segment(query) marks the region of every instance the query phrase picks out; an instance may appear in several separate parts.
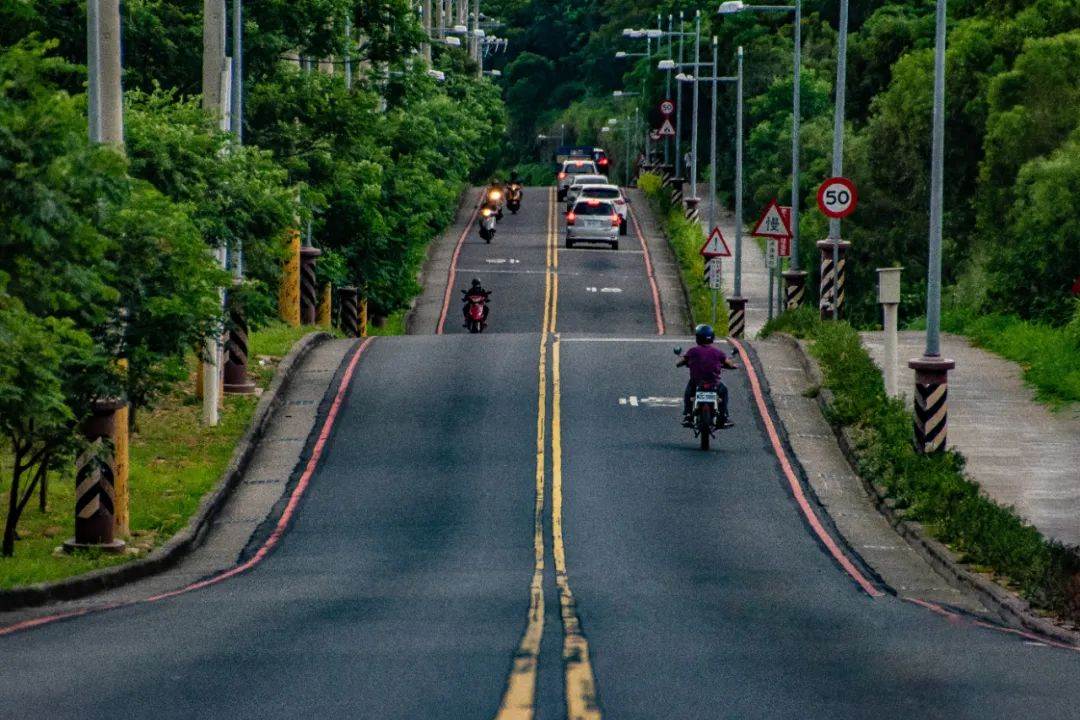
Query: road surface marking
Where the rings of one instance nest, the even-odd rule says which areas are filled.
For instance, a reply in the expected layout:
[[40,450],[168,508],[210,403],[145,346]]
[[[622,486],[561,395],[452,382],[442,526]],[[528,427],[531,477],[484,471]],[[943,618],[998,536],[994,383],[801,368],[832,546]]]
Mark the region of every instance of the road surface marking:
[[564,635],[563,642],[563,653],[567,718],[571,720],[599,720],[602,716],[596,697],[596,685],[590,659],[588,642],[582,631],[575,600],[569,584],[562,524],[562,465],[561,420],[560,343],[557,336],[552,346],[552,380],[553,392],[551,426],[552,460],[552,531],[554,564],[559,594]]
[[632,207],[628,207],[628,213],[636,234],[641,245],[646,267],[646,271],[650,286],[653,302],[658,335],[664,335],[666,331],[659,291],[651,258],[645,238]]
[[436,334],[443,334],[453,288],[456,281],[457,265],[462,246],[479,213],[481,202],[482,190],[471,215],[458,239],[451,259],[444,296],[443,304],[436,330]]
[[339,384],[334,400],[328,412],[304,470],[272,532],[251,558],[229,569],[178,589],[140,599],[65,612],[31,619],[0,628],[0,637],[9,634],[58,621],[98,612],[163,600],[214,585],[245,572],[263,561],[276,546],[286,531],[293,515],[307,489],[324,451],[326,442],[335,425],[337,416],[361,355],[375,338],[367,338],[358,345]]
[[554,205],[551,200],[554,190],[550,189],[549,194],[548,230],[546,236],[545,288],[538,362],[538,403],[535,478],[534,521],[534,571],[530,585],[530,600],[527,625],[514,657],[511,669],[497,715],[495,720],[530,720],[534,717],[537,676],[545,613],[543,590],[543,571],[545,564],[545,552],[543,538],[543,515],[544,511],[547,386],[547,349],[548,327],[552,319],[553,274],[551,270],[553,238],[555,224]]
[[746,371],[759,414],[764,424],[768,437],[795,499],[814,533],[829,553],[853,580],[872,598],[881,597],[885,594],[868,579],[863,574],[845,554],[824,527],[809,503],[784,449],[764,399],[756,372],[742,345],[738,340],[728,340],[745,360],[742,366]]
[[630,395],[629,400],[630,405],[634,407],[638,407],[639,403],[638,402],[638,398],[635,396],[631,396]]
[[615,287],[605,287],[600,289],[600,293],[621,293],[623,289]]

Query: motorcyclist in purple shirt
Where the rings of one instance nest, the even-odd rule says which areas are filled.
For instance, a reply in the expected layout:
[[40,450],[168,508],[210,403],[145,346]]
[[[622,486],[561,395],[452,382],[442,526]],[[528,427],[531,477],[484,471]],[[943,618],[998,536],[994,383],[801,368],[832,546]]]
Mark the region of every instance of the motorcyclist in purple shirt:
[[690,377],[684,393],[684,426],[693,428],[693,401],[700,383],[712,383],[716,385],[719,403],[717,415],[717,427],[728,428],[733,426],[728,417],[728,390],[720,380],[722,369],[734,369],[738,368],[723,351],[714,346],[715,332],[711,326],[702,324],[695,327],[695,336],[696,346],[687,351],[677,363],[675,367],[689,367]]

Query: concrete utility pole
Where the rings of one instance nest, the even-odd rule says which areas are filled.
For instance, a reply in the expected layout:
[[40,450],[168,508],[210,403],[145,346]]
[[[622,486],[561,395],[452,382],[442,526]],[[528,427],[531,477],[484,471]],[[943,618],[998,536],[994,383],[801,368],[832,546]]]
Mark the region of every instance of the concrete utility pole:
[[[686,169],[683,160],[681,152],[682,117],[682,83],[676,80],[675,85],[677,90],[676,107],[676,120],[675,153],[674,163],[677,168],[675,175],[679,192],[681,193],[681,180]],[[678,68],[682,68],[684,61],[684,42],[685,32],[683,11],[679,11],[679,33]]]
[[100,71],[100,17],[99,0],[87,0],[87,25],[88,111],[88,132],[89,140],[93,143],[101,143]]
[[203,54],[202,71],[203,109],[220,119],[224,89],[222,83],[226,46],[226,33],[225,0],[204,0]]
[[99,95],[101,142],[112,145],[123,152],[124,146],[123,93],[122,82],[120,0],[98,0],[98,20],[99,28],[98,53],[98,62],[100,70],[98,90]]
[[344,58],[344,76],[346,89],[351,90],[353,82],[352,71],[352,36],[351,19],[347,13],[345,18],[344,27],[343,60]]
[[698,197],[697,186],[698,164],[698,141],[699,97],[700,57],[700,45],[701,13],[697,11],[696,16],[695,39],[695,54],[693,90],[693,106],[691,156],[691,195],[696,204]]
[[432,20],[433,0],[423,0],[422,9],[422,22],[426,40],[423,44],[423,53],[426,64],[430,67],[432,63],[432,47],[431,40],[433,27]]
[[937,0],[936,13],[934,94],[932,130],[931,190],[927,290],[927,322],[925,351],[923,357],[911,360],[908,366],[915,370],[915,445],[920,452],[931,453],[945,449],[947,440],[947,404],[948,372],[955,368],[955,361],[940,356],[941,258],[943,203],[946,23],[946,0]]
[[243,19],[242,0],[233,0],[232,6],[233,12],[232,22],[233,44],[231,80],[232,80],[230,118],[231,130],[235,137],[237,144],[242,144],[243,140]]
[[[741,45],[737,52],[737,65],[736,88],[737,93],[736,128],[736,158],[735,199],[734,278],[733,297],[729,298],[729,317],[734,321],[728,324],[739,332],[730,332],[735,337],[742,337],[745,329],[745,308],[748,300],[741,294],[743,213],[743,155],[744,53]],[[770,306],[771,302],[771,273],[770,275]]]
[[[668,14],[668,59],[673,61],[674,55],[673,14]],[[671,161],[671,137],[666,137],[664,141],[664,162],[670,171]],[[669,72],[665,79],[665,100],[671,100],[671,74]],[[676,156],[676,163],[679,161]]]

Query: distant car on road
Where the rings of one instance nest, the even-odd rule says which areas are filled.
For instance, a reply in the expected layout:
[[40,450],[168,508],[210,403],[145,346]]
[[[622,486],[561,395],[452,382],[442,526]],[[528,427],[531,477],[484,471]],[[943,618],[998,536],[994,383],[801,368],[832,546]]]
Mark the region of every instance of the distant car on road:
[[593,160],[597,165],[600,172],[605,172],[608,170],[610,163],[609,159],[604,149],[591,146],[560,146],[556,151],[554,155],[555,169],[559,170],[563,162],[569,159],[581,158]]
[[588,184],[580,187],[577,199],[598,199],[611,201],[620,217],[619,235],[626,235],[628,231],[628,213],[629,199],[625,197],[618,186],[610,184],[598,184],[594,185]]
[[607,176],[598,174],[596,175],[581,175],[575,176],[573,182],[567,191],[565,199],[567,212],[572,208],[583,186],[588,185],[605,185],[610,184]]
[[613,204],[610,200],[586,199],[577,201],[566,217],[567,228],[565,242],[566,249],[573,248],[577,242],[602,243],[608,244],[616,251],[619,247],[619,228],[622,221]]
[[574,183],[576,176],[583,175],[594,175],[598,174],[597,164],[593,161],[582,158],[580,159],[573,159],[564,161],[558,174],[557,179],[557,197],[559,201],[564,200],[569,187]]

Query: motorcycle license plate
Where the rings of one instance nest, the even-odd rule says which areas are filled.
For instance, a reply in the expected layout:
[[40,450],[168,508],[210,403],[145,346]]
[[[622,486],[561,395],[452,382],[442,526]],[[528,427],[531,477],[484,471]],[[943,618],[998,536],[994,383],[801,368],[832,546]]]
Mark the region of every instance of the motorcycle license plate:
[[713,392],[696,392],[696,403],[704,403],[717,404],[717,393]]

